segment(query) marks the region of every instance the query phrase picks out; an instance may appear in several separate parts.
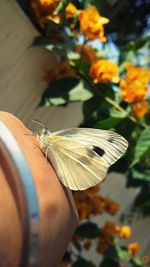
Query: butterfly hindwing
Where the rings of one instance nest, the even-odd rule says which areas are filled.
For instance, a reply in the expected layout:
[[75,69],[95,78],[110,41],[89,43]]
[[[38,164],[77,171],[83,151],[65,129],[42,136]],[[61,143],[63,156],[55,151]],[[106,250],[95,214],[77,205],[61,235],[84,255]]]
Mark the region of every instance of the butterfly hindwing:
[[107,168],[102,160],[100,156],[99,156],[93,151],[89,148],[83,144],[74,140],[66,138],[61,137],[57,139],[51,139],[51,143],[47,148],[47,156],[56,172],[59,178],[64,185],[72,190],[83,190],[93,186],[101,182],[105,177],[107,172]]

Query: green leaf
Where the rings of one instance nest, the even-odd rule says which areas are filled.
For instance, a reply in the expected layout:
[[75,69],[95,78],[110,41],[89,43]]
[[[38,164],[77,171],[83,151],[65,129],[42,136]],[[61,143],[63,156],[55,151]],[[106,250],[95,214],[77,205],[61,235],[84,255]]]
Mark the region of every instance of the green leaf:
[[116,246],[114,243],[113,245],[111,245],[106,249],[105,253],[105,257],[108,258],[116,260],[118,260],[118,255],[117,251]]
[[143,266],[143,261],[140,257],[136,256],[131,259],[131,263],[132,263],[136,264],[134,265],[138,267],[139,266]]
[[131,165],[131,167],[133,166],[140,161],[141,157],[150,149],[150,126],[148,126],[141,134],[139,138],[135,148],[133,161]]
[[104,109],[108,107],[106,105],[102,105],[105,103],[103,101],[101,104],[101,100],[96,96],[94,96],[88,100],[84,102],[83,107],[84,120],[84,124],[88,126],[89,127],[93,127],[96,121],[97,122],[99,119],[99,114],[100,112],[102,116],[102,112],[104,112]]
[[146,183],[141,189],[139,193],[137,195],[134,201],[133,206],[133,210],[140,214],[141,215],[145,217],[148,216],[150,216],[150,183]]
[[116,249],[118,257],[122,260],[123,260],[127,259],[129,255],[127,249],[125,248],[119,247],[121,246],[116,246]]
[[73,50],[68,50],[67,55],[68,58],[70,63],[73,61],[74,61],[80,58],[80,57],[79,53],[75,52],[71,51]]
[[67,53],[69,53],[71,48],[68,44],[64,44],[62,43],[53,44],[49,42],[49,44],[45,45],[45,47],[48,51],[53,52],[58,55],[64,58],[68,57],[67,56]]
[[[71,60],[71,59],[74,60],[72,59],[77,59],[81,56],[77,53],[73,52],[74,48],[74,43],[70,40],[66,40],[65,44],[64,42],[55,43],[51,41],[51,42],[46,43],[46,39],[45,41],[45,47],[48,51],[56,53],[56,54],[61,56],[63,58],[67,58]],[[65,40],[65,37],[64,38]]]
[[138,167],[136,168],[132,168],[131,173],[132,171],[132,178],[145,181],[150,182],[150,169],[138,168]]
[[75,69],[78,73],[78,71],[81,73],[86,77],[88,77],[89,73],[89,67],[90,67],[89,63],[88,63],[80,58],[79,59],[72,61],[71,64]]
[[81,243],[78,241],[77,243],[76,241],[73,245],[80,253],[82,249]]
[[119,262],[115,261],[114,259],[108,258],[104,258],[102,262],[100,263],[99,267],[119,267],[120,266]]
[[70,78],[65,78],[51,83],[44,93],[43,93],[41,101],[39,105],[40,106],[63,105],[72,102],[81,101],[85,101],[91,98],[93,95],[90,91],[85,88],[82,81],[78,79],[73,77],[68,77]]
[[71,261],[71,253],[68,251],[66,251],[62,259],[62,261],[67,261],[65,260]]
[[66,4],[67,6],[68,0],[62,0],[60,1],[59,2],[59,3],[57,7],[53,13],[55,15],[56,15],[64,9],[65,9]]
[[110,117],[104,120],[99,121],[95,126],[96,128],[100,128],[109,129],[114,127],[118,124],[119,124],[122,119],[120,118],[114,117]]
[[80,225],[77,229],[75,233],[80,236],[86,238],[93,239],[99,236],[100,232],[100,230],[96,224],[91,222],[86,222],[88,223],[84,223]]
[[77,261],[72,264],[72,267],[96,267],[95,264],[90,261],[88,261],[82,258],[79,258]]
[[122,118],[120,119],[127,117],[128,113],[124,110],[125,111],[119,111],[115,109],[110,109],[110,116],[114,118]]
[[45,46],[49,45],[50,41],[46,36],[40,35],[41,36],[36,36],[33,41],[32,45],[35,46]]
[[76,101],[85,101],[89,99],[93,96],[92,92],[91,92],[85,88],[81,80],[80,83],[76,87],[72,89],[69,95],[69,98],[71,102]]

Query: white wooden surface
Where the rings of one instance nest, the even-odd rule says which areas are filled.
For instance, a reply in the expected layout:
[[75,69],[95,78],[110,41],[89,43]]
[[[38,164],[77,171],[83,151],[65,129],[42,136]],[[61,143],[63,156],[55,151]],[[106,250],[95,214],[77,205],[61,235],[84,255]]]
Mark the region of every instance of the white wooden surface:
[[0,0],[0,109],[6,111],[13,113],[23,120],[28,126],[34,127],[31,121],[32,118],[36,118],[49,126],[52,130],[69,127],[76,125],[82,120],[81,111],[81,107],[80,103],[74,103],[67,107],[37,108],[42,94],[47,85],[42,79],[44,70],[51,68],[55,62],[55,57],[43,48],[35,47],[31,47],[34,37],[38,35],[38,33],[28,18],[21,9],[15,0]]

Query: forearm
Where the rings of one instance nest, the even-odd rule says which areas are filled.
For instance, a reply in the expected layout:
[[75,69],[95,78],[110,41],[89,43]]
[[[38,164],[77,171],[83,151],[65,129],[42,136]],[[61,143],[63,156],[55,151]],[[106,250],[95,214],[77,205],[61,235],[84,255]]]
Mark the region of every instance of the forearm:
[[[20,121],[10,114],[1,112],[0,114],[0,118],[11,132],[16,139],[25,155],[33,176],[38,198],[40,210],[41,224],[40,229],[41,245],[40,266],[45,267],[56,266],[65,252],[65,249],[77,224],[77,215],[71,192],[62,186],[51,166],[46,160],[39,148],[34,148],[38,146],[36,138],[32,135],[25,135],[30,133],[28,130]],[[12,206],[11,208],[8,204],[8,193],[2,194],[1,195],[0,203],[4,203],[6,205],[5,214],[0,217],[1,218],[5,217],[6,218],[0,221],[0,235],[3,236],[6,252],[10,248],[10,253],[6,253],[7,258],[13,259],[14,255],[17,259],[14,260],[13,265],[8,264],[7,266],[17,267],[18,264],[22,241],[22,237],[18,214],[12,194],[10,194],[11,190],[4,176],[1,180],[1,175],[0,177],[1,183],[5,184],[6,189],[9,193],[10,202]],[[4,258],[5,254],[1,248],[4,247],[1,242],[2,238],[0,238],[0,257]],[[7,239],[4,233],[7,232],[5,220],[7,220],[7,227],[12,232],[8,235],[11,237]],[[4,212],[4,208],[2,205],[0,212]],[[13,223],[7,218],[13,217]],[[0,188],[4,188],[3,184]]]

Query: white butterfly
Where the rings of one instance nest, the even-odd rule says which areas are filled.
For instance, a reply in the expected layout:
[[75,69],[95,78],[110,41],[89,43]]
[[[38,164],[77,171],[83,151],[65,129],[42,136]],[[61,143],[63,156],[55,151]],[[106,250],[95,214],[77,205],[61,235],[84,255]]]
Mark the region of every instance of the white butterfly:
[[108,167],[116,162],[124,153],[128,147],[128,143],[125,138],[118,134],[114,132],[105,130],[85,128],[73,128],[61,130],[56,132],[52,133],[45,128],[41,132],[37,137],[40,143],[41,148],[51,163],[58,176],[60,180],[64,185],[72,190],[84,190],[93,186],[99,183],[105,178],[107,171]]

